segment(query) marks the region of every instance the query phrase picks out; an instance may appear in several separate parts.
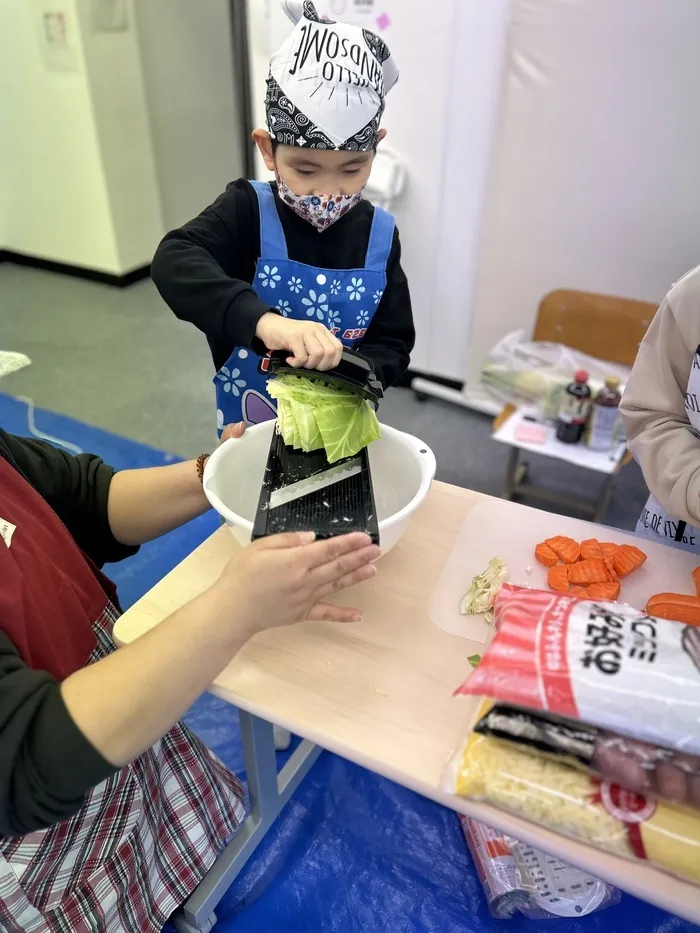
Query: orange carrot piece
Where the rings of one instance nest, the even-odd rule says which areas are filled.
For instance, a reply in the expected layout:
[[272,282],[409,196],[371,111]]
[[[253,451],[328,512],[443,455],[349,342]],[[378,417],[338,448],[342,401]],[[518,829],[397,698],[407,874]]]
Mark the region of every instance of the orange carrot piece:
[[613,559],[611,558],[604,558],[604,561],[608,575],[608,580],[611,582],[618,582],[619,578],[614,566]]
[[592,599],[599,599],[609,601],[616,601],[620,594],[621,586],[619,582],[606,582],[604,583],[595,583],[587,587],[587,598]]
[[535,558],[539,563],[548,568],[554,567],[559,561],[555,552],[544,541],[535,546]]
[[577,584],[587,585],[595,583],[604,583],[608,582],[608,574],[607,569],[603,560],[582,560],[570,566],[568,577],[570,583]]
[[580,548],[577,542],[570,537],[562,536],[556,536],[545,540],[545,542],[564,564],[573,564],[579,559],[580,553]]
[[588,598],[586,588],[582,586],[572,586],[569,590],[567,595],[572,596],[579,598],[584,599]]
[[645,563],[647,556],[642,550],[635,546],[626,544],[620,546],[615,553],[613,560],[613,565],[615,570],[619,577],[623,578],[639,568]]
[[612,560],[620,545],[608,542],[601,542],[600,545],[601,551],[602,549],[604,559],[608,560]]
[[559,592],[564,592],[568,591],[569,587],[568,573],[569,569],[566,564],[559,564],[548,570],[547,579],[549,588]]
[[596,538],[583,540],[580,545],[580,556],[581,560],[586,560],[590,559],[597,560],[602,560],[604,556],[600,544]]
[[660,618],[682,622],[687,624],[700,626],[700,597],[669,593],[660,593],[650,597],[645,608],[648,614]]
[[693,571],[691,575],[696,589],[696,594],[700,597],[700,566]]

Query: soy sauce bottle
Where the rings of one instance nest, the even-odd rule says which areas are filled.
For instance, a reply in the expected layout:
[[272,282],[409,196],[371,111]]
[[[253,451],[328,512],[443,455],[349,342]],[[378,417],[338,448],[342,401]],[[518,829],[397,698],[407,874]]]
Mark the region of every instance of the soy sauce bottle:
[[581,369],[574,376],[574,382],[570,383],[562,393],[556,433],[557,439],[563,443],[574,444],[579,442],[583,434],[590,411],[591,401],[591,391],[588,385],[589,373]]
[[587,442],[589,447],[594,450],[604,451],[610,449],[616,441],[619,431],[620,420],[618,411],[621,400],[621,395],[619,390],[620,379],[616,377],[607,377],[604,385],[595,397],[587,429]]

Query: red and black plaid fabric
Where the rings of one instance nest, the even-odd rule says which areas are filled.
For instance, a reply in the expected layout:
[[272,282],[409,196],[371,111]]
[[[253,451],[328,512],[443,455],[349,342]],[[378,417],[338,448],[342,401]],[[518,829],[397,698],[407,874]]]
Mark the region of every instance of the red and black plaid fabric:
[[[142,756],[93,790],[76,816],[56,826],[15,839],[0,839],[0,930],[4,933],[159,933],[168,917],[182,904],[204,876],[244,816],[244,790],[238,781],[184,725],[179,724]],[[111,632],[118,612],[109,604],[93,627],[97,642],[88,664],[115,650]]]

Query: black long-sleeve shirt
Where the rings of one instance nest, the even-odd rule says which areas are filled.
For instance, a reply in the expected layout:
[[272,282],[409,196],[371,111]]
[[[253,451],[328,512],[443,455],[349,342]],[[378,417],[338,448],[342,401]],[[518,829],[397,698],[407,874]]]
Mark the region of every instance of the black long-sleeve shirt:
[[[29,668],[21,659],[11,640],[3,631],[3,621],[0,616],[0,836],[15,836],[48,826],[67,818],[79,810],[88,791],[114,772],[115,768],[103,758],[79,730],[67,710],[56,679],[47,672]],[[60,518],[80,548],[100,567],[107,561],[116,561],[134,553],[136,549],[123,546],[112,536],[107,513],[108,492],[114,471],[97,457],[89,455],[72,456],[45,443],[12,436],[0,430],[0,455],[29,482]],[[0,488],[0,516],[3,496]]]
[[[157,250],[151,268],[151,276],[160,293],[179,319],[190,321],[206,335],[217,371],[223,366],[236,346],[250,347],[257,352],[264,352],[253,336],[259,319],[266,312],[275,310],[257,296],[251,286],[260,252],[260,219],[257,195],[250,182],[239,180],[230,184],[221,196],[192,221],[166,235]],[[364,200],[322,233],[281,202],[273,185],[275,201],[287,244],[290,259],[310,265],[333,269],[351,269],[364,267],[374,207]],[[374,362],[376,372],[385,387],[396,382],[408,366],[415,336],[408,283],[400,262],[400,241],[396,230],[387,266],[387,284],[375,314],[358,349]]]

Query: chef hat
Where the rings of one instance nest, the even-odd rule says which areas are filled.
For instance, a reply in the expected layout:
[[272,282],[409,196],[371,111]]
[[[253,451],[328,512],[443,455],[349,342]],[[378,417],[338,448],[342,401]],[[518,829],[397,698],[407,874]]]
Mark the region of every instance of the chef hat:
[[311,0],[283,0],[284,10],[296,25],[290,36],[272,57],[267,82],[266,110],[269,132],[278,143],[321,149],[370,150],[376,147],[385,96],[398,79],[398,70],[384,41],[367,29],[320,18]]

